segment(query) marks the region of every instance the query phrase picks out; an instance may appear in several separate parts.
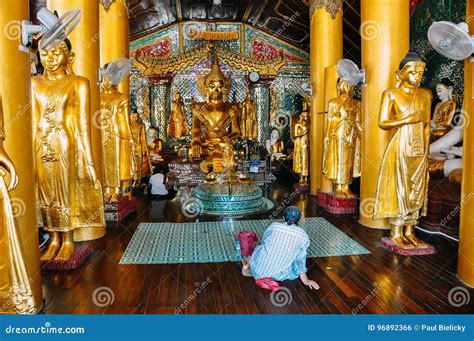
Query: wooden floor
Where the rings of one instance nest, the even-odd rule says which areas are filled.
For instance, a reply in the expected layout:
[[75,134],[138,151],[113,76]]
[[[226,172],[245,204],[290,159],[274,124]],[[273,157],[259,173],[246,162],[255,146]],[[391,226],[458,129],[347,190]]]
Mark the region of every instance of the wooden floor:
[[[395,255],[380,246],[379,239],[388,232],[365,228],[358,224],[355,216],[334,216],[318,208],[315,197],[299,195],[292,200],[295,205],[301,208],[306,217],[323,216],[370,251],[369,255],[307,259],[309,277],[314,279],[322,286],[319,291],[310,290],[299,281],[286,281],[281,284],[287,288],[280,298],[290,304],[278,307],[278,297],[270,298],[270,292],[257,287],[252,279],[241,276],[239,264],[230,262],[224,263],[169,265],[119,265],[120,260],[133,234],[140,222],[156,222],[160,221],[177,222],[192,221],[181,214],[178,200],[167,202],[153,202],[146,198],[138,198],[138,212],[122,223],[108,225],[108,235],[92,243],[93,254],[81,268],[68,272],[43,272],[45,304],[44,312],[50,314],[171,314],[179,313],[194,314],[349,314],[468,313],[474,312],[474,290],[468,289],[471,303],[458,307],[451,305],[448,296],[451,289],[462,286],[456,276],[456,257],[457,243],[442,238],[424,235],[424,239],[436,246],[438,252],[434,255],[410,258]],[[291,192],[291,188],[285,188],[283,184],[276,184],[268,191],[277,208]],[[269,213],[259,217],[268,217]]]

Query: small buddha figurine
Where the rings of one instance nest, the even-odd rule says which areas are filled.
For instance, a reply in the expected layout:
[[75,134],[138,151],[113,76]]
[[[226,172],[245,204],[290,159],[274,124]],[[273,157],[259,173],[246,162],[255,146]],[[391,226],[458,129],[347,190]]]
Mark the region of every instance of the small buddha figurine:
[[242,106],[241,121],[241,138],[249,140],[256,140],[258,137],[258,126],[256,116],[256,108],[255,103],[250,92],[248,92]]
[[390,240],[400,248],[405,249],[431,247],[415,237],[415,228],[420,216],[426,215],[429,173],[428,172],[428,159],[430,128],[430,111],[432,96],[431,91],[420,87],[426,65],[415,52],[409,52],[400,65],[400,69],[396,72],[397,82],[396,88],[387,90],[383,93],[379,115],[379,127],[391,132],[391,138],[383,157],[378,178],[374,211],[374,219],[388,218],[391,228]]
[[163,140],[160,139],[157,135],[157,130],[154,128],[149,128],[146,134],[146,140],[148,152],[149,157],[152,162],[155,161],[163,161],[163,159],[160,154],[163,149]]
[[350,183],[354,177],[360,176],[360,157],[356,158],[356,155],[360,155],[360,140],[362,129],[361,122],[361,105],[360,101],[353,98],[353,93],[356,86],[348,83],[340,78],[337,85],[338,93],[338,97],[329,101],[328,108],[327,124],[324,138],[323,165],[323,174],[335,184],[334,193],[335,197],[350,198],[356,198],[349,188]]
[[[0,199],[2,214],[0,224],[0,313],[35,314],[37,313],[27,267],[24,258],[20,232],[16,223],[9,192],[15,189],[18,184],[18,179],[14,165],[4,149],[3,144],[5,137],[3,126],[3,113],[2,98],[0,94]],[[7,186],[6,178],[7,174],[10,179]]]
[[101,184],[98,180],[91,152],[90,125],[90,88],[88,79],[73,74],[72,67],[74,56],[68,39],[45,51],[40,47],[40,56],[44,71],[43,75],[32,78],[32,109],[38,203],[44,229],[50,233],[50,242],[46,252],[42,255],[41,260],[68,260],[74,253],[74,241],[90,240],[102,237],[105,233],[104,205]]
[[278,160],[286,158],[284,141],[280,138],[280,134],[278,129],[274,127],[271,131],[270,135],[270,139],[266,141],[266,146],[267,152],[271,155],[271,159],[274,160],[274,159]]
[[117,90],[117,84],[112,84],[105,76],[101,84],[102,89],[101,94],[101,125],[103,166],[104,174],[104,200],[110,202],[117,202],[120,196],[127,192],[131,194],[130,188],[133,175],[136,171],[136,164],[132,154],[133,143],[129,113],[129,105],[128,98]]
[[309,168],[309,111],[307,105],[303,107],[303,112],[301,113],[294,126],[293,135],[294,144],[293,161],[293,171],[299,175],[299,185],[307,185],[308,182]]
[[452,122],[454,115],[456,111],[456,102],[452,98],[453,88],[453,84],[448,78],[444,78],[437,84],[436,88],[436,92],[440,101],[440,102],[436,104],[434,111],[433,118],[431,122],[431,141],[434,141],[443,136],[450,130],[450,126]]
[[[193,102],[191,107],[193,119],[191,149],[192,157],[195,158],[206,156],[205,160],[201,163],[201,170],[208,173],[215,157],[222,158],[223,154],[223,138],[228,136],[231,141],[240,135],[240,130],[238,122],[239,112],[239,108],[237,104],[227,102],[226,99],[230,85],[230,79],[224,76],[219,66],[217,56],[215,55],[212,62],[211,71],[208,75],[199,79],[198,84],[201,92],[206,94],[207,100],[203,103],[199,103]],[[205,130],[205,136],[203,141],[202,131],[203,127]],[[226,130],[230,124],[230,133]]]
[[173,138],[180,139],[185,136],[189,135],[189,131],[185,116],[183,100],[180,92],[175,93],[175,99],[171,105],[171,112],[167,131],[169,136]]
[[137,166],[137,170],[134,174],[133,179],[136,185],[142,178],[151,175],[152,169],[151,162],[148,154],[147,141],[145,133],[145,129],[144,125],[141,121],[138,113],[135,112],[131,114],[131,128],[133,143],[133,155]]

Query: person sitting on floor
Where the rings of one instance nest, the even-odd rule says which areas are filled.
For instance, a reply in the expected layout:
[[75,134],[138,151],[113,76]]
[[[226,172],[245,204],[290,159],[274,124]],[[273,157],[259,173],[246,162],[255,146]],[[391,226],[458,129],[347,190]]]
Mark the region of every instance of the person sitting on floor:
[[175,193],[166,189],[165,182],[165,176],[163,168],[159,166],[156,166],[153,173],[155,174],[150,177],[149,183],[151,186],[151,190],[150,192],[154,200],[167,200],[172,199]]
[[309,238],[307,234],[301,227],[297,226],[301,216],[300,210],[293,206],[285,208],[283,214],[285,222],[274,222],[265,230],[261,244],[256,247],[249,260],[243,262],[243,275],[251,275],[255,278],[258,285],[266,289],[277,290],[279,286],[275,281],[293,280],[299,277],[303,283],[312,289],[319,289],[319,285],[315,281],[308,279],[307,274],[306,262],[307,250],[310,244]]

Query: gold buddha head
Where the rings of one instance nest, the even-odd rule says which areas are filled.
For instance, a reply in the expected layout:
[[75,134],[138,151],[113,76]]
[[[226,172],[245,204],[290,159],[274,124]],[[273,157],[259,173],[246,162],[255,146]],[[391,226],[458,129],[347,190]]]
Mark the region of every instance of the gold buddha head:
[[425,71],[426,65],[421,59],[417,53],[413,52],[408,52],[407,54],[400,64],[399,71],[396,72],[397,82],[397,88],[401,85],[409,87],[419,87],[421,83]]
[[40,58],[41,62],[44,67],[45,71],[52,74],[60,72],[64,70],[68,74],[73,74],[72,69],[72,63],[73,65],[75,54],[70,50],[72,49],[71,44],[68,39],[66,39],[50,49],[44,50],[40,48]]
[[204,79],[204,85],[207,98],[212,101],[216,102],[225,101],[228,93],[230,82],[228,78],[224,76],[219,66],[217,55],[214,55],[213,60],[211,67],[211,71]]
[[355,85],[353,84],[348,83],[348,82],[341,78],[340,77],[337,84],[337,88],[338,96],[345,95],[352,97],[355,87]]
[[175,96],[175,100],[178,102],[180,102],[182,98],[182,96],[180,92],[176,92]]
[[131,122],[139,122],[139,114],[136,112],[132,112],[130,118],[131,118]]

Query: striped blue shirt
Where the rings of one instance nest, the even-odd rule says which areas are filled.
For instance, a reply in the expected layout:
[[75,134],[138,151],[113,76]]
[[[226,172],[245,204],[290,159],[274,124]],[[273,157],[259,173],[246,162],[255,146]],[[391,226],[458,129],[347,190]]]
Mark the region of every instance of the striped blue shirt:
[[264,278],[271,278],[277,281],[290,280],[298,278],[300,274],[307,272],[306,263],[307,250],[310,244],[309,238],[306,232],[298,226],[294,225],[287,225],[286,223],[274,222],[265,230],[261,244],[256,247],[250,261],[250,268],[255,279]]

